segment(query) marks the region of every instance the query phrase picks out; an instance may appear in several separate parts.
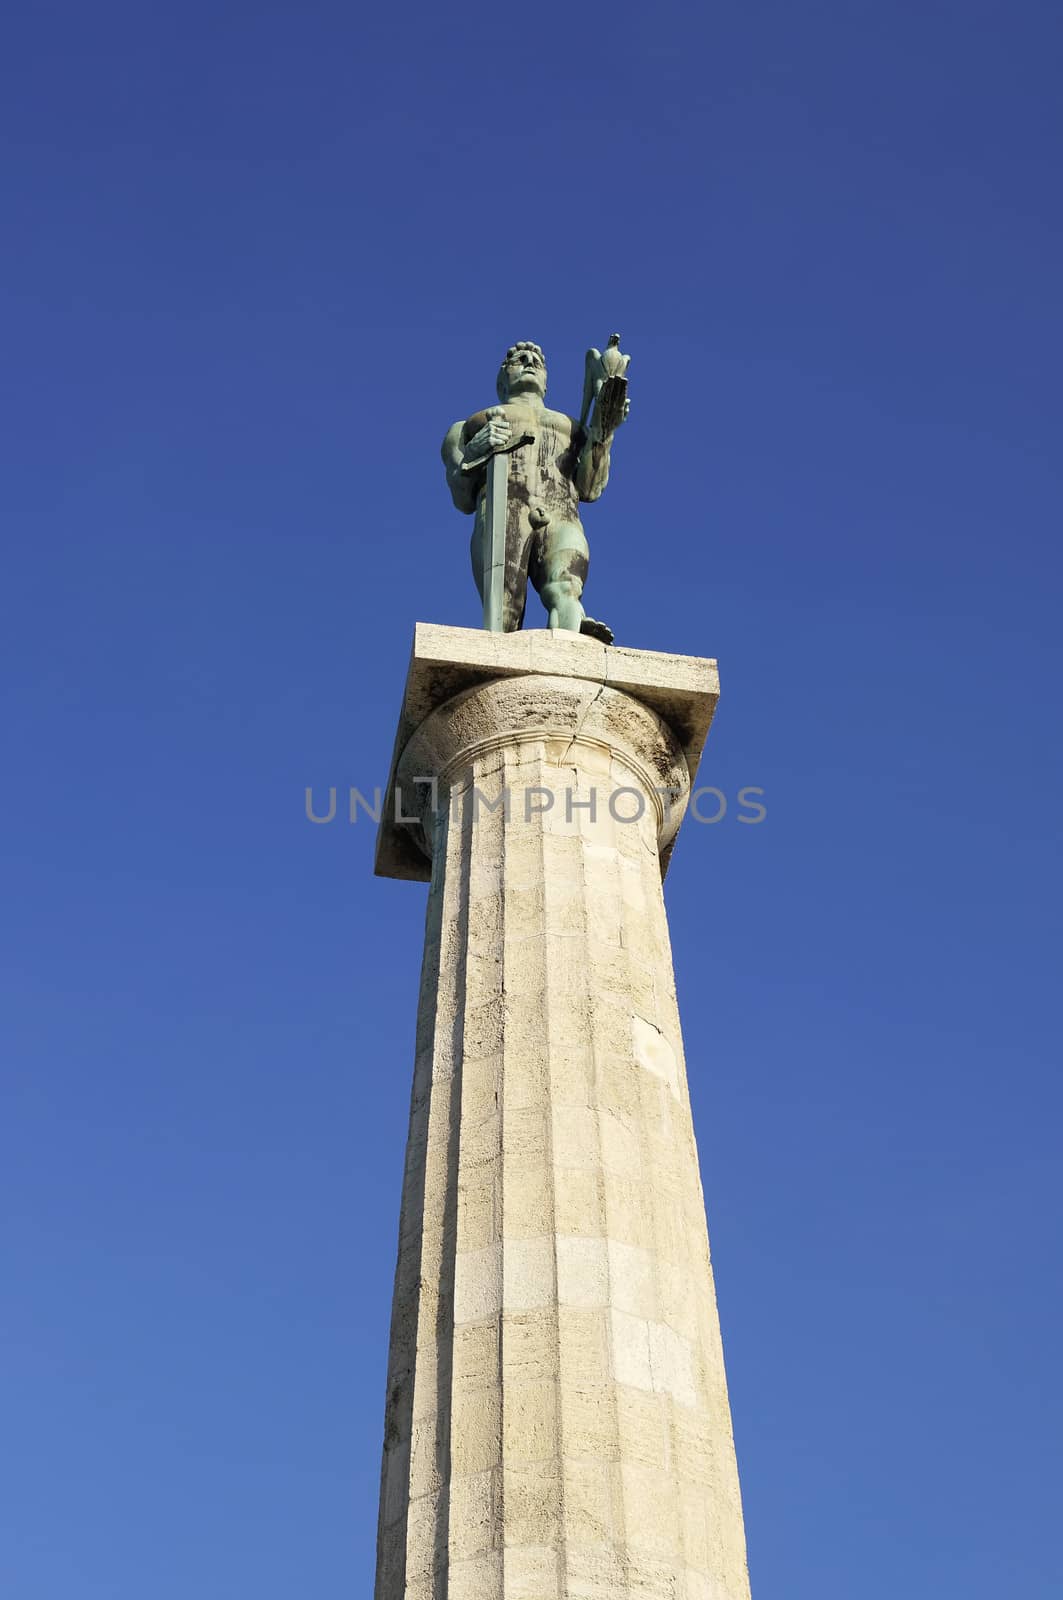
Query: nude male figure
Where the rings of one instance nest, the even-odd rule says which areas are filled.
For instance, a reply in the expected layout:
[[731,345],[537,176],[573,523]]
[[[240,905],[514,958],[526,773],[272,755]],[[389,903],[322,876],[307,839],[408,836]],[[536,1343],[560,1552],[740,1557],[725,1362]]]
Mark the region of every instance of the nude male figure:
[[545,406],[546,366],[542,350],[535,343],[521,342],[508,349],[496,385],[500,405],[480,411],[450,427],[441,448],[449,487],[456,509],[475,516],[471,550],[474,575],[483,600],[486,461],[500,450],[508,455],[503,631],[515,631],[522,626],[529,578],[547,611],[549,628],[584,633],[610,644],[613,631],[585,615],[581,600],[590,554],[579,516],[579,503],[598,500],[608,481],[612,433],[598,427],[597,410],[587,425]]

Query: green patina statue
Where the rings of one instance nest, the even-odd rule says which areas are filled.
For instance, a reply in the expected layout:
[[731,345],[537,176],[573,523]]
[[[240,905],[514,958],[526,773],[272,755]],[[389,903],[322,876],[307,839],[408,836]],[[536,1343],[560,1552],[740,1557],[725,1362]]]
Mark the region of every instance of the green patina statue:
[[475,517],[471,561],[484,609],[484,627],[496,631],[515,631],[522,626],[529,578],[547,610],[549,626],[612,642],[612,630],[586,616],[581,600],[590,554],[579,516],[579,503],[598,500],[608,481],[612,435],[628,414],[626,369],[630,358],[619,351],[619,335],[612,335],[605,351],[588,350],[581,416],[578,420],[545,407],[546,365],[541,348],[525,341],[509,348],[496,382],[499,403],[452,425],[441,448],[454,506]]

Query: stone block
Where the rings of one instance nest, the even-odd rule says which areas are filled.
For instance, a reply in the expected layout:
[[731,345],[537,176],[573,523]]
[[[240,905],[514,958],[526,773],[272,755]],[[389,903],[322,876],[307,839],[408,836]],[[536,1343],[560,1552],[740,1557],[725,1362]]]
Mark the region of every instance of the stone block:
[[600,1189],[599,1174],[596,1168],[569,1167],[556,1167],[554,1173],[554,1210],[555,1224],[559,1234],[597,1236],[603,1233],[603,1203]]
[[558,1304],[563,1307],[580,1308],[605,1307],[609,1302],[609,1263],[606,1240],[595,1237],[559,1235],[556,1239],[557,1288]]
[[495,1474],[490,1470],[478,1474],[453,1478],[449,1488],[449,1506],[446,1524],[449,1550],[450,1571],[454,1570],[455,1564],[491,1551],[496,1542],[500,1518]]
[[556,1300],[554,1241],[551,1235],[533,1238],[516,1238],[506,1237],[503,1255],[503,1296],[507,1312],[519,1312],[555,1306]]
[[454,1320],[456,1325],[479,1321],[497,1315],[502,1308],[503,1276],[502,1267],[503,1247],[500,1241],[478,1249],[458,1252],[455,1259],[454,1276]]
[[564,1460],[563,1471],[566,1535],[568,1540],[584,1548],[609,1544],[622,1524],[616,1513],[615,1502],[618,1496],[619,1474],[616,1462],[568,1457]]
[[503,1457],[507,1467],[561,1457],[558,1412],[558,1384],[552,1380],[535,1382],[515,1380],[506,1384],[505,1393],[503,1439]]
[[489,1472],[502,1461],[502,1387],[495,1381],[477,1391],[465,1391],[451,1416],[450,1443],[450,1478],[452,1483],[461,1478]]
[[557,1308],[551,1307],[540,1311],[517,1313],[507,1310],[502,1320],[501,1381],[507,1386],[512,1382],[557,1380],[559,1373],[559,1334]]
[[622,1484],[626,1538],[634,1547],[662,1558],[675,1558],[679,1550],[679,1522],[675,1491],[669,1475],[643,1463],[622,1460],[620,1466]]
[[562,1564],[560,1551],[552,1545],[526,1546],[508,1544],[504,1552],[504,1587],[505,1600],[563,1600],[561,1585],[562,1577]]
[[561,1537],[562,1517],[560,1463],[557,1459],[526,1464],[506,1465],[503,1469],[504,1538],[506,1543],[537,1546],[556,1543]]
[[[509,1600],[504,1580],[503,1551],[494,1550],[469,1559],[451,1561],[448,1568],[446,1587],[446,1600]],[[436,1588],[425,1595],[424,1600],[438,1600],[440,1590]]]

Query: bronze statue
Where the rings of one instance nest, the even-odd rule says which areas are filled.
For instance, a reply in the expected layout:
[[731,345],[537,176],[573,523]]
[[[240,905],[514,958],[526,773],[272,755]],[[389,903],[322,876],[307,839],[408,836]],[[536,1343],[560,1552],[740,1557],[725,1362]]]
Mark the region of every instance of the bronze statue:
[[619,335],[612,335],[605,352],[588,351],[583,409],[579,420],[545,407],[546,363],[537,344],[520,341],[507,351],[496,385],[499,403],[451,426],[441,448],[454,506],[475,518],[471,547],[473,570],[484,607],[484,626],[495,631],[515,631],[522,626],[529,578],[547,610],[549,627],[585,634],[611,644],[612,630],[585,615],[581,600],[590,554],[579,516],[579,503],[597,500],[608,483],[612,435],[628,414],[626,368],[630,358],[619,352]]

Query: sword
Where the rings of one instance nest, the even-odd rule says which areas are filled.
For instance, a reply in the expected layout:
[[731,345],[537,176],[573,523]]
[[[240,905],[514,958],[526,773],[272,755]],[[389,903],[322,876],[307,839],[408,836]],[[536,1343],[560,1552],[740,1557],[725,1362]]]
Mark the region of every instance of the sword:
[[489,631],[503,631],[503,607],[508,490],[508,456],[500,450],[489,458],[487,469],[482,547],[483,551],[483,628]]
[[489,631],[503,631],[503,610],[508,499],[508,454],[523,444],[534,442],[534,434],[525,432],[488,458],[487,469],[482,546],[483,552],[482,587],[483,601],[483,628]]

